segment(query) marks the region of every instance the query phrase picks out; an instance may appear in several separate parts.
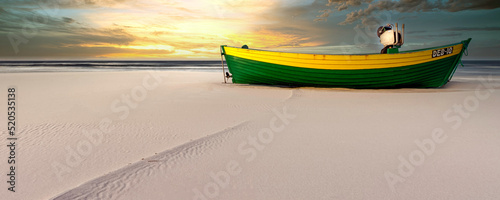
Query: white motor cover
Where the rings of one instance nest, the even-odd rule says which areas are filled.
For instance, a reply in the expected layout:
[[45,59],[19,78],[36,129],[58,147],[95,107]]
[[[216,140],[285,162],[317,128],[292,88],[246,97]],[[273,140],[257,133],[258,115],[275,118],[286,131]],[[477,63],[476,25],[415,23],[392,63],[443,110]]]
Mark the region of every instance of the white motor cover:
[[[387,30],[389,31],[385,31],[381,36],[380,34],[380,41],[384,46],[393,45],[394,45],[395,41],[395,35],[393,30]],[[401,39],[400,37],[399,39]]]

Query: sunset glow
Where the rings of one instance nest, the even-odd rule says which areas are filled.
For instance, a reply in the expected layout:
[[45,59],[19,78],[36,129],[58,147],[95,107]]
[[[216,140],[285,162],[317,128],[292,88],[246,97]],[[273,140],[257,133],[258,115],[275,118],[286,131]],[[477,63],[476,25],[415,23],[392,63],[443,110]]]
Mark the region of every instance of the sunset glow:
[[[460,41],[469,37],[475,38],[472,48],[485,53],[476,55],[486,57],[495,57],[496,46],[492,45],[491,40],[499,41],[493,36],[498,34],[499,28],[491,15],[499,16],[498,5],[477,7],[435,8],[431,10],[424,7],[406,11],[398,10],[397,2],[392,2],[395,8],[375,7],[387,0],[371,1],[360,1],[360,5],[348,2],[321,0],[294,1],[276,0],[272,1],[228,0],[190,0],[186,1],[168,0],[49,0],[39,4],[28,1],[10,1],[0,7],[0,32],[2,48],[0,57],[12,59],[28,58],[82,59],[218,59],[220,45],[239,46],[246,44],[253,48],[269,49],[315,47],[319,50],[328,47],[333,51],[336,47],[350,45],[355,53],[360,48],[368,52],[377,52],[380,47],[375,34],[376,27],[388,23],[406,23],[408,28],[408,48],[433,44]],[[428,21],[438,16],[441,21]],[[432,35],[427,29],[434,29]],[[378,9],[368,11],[368,7]],[[470,20],[472,15],[478,20]],[[479,28],[468,30],[467,27]]]

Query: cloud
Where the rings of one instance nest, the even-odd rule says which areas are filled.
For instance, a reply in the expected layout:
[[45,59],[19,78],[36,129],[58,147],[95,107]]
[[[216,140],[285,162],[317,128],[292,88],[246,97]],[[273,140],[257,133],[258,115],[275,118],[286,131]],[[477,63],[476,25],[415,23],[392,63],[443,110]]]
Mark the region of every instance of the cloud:
[[303,43],[311,38],[304,37],[296,34],[284,33],[280,31],[275,31],[264,29],[255,31],[244,34],[232,35],[230,36],[232,43],[241,45],[242,44],[246,44],[253,48],[266,48],[287,47],[295,47],[302,46],[302,42]]
[[[125,29],[114,27],[93,27],[85,25],[74,18],[68,17],[51,16],[32,9],[10,8],[0,15],[0,46],[2,46],[0,53],[0,57],[23,57],[50,56],[61,56],[80,57],[87,56],[91,54],[97,55],[105,50],[119,52],[124,50],[114,48],[113,46],[127,45],[137,40],[137,37],[129,33]],[[99,48],[94,51],[90,51],[85,45],[94,45],[107,46],[110,48]],[[81,52],[76,51],[81,47]]]
[[[0,9],[0,45],[5,47],[0,52],[0,57],[19,57],[50,56],[87,57],[100,57],[149,56],[153,50],[159,51],[153,54],[157,56],[218,56],[219,45],[224,44],[235,46],[246,44],[260,48],[271,48],[309,46],[326,43],[318,39],[323,33],[320,27],[311,22],[311,11],[317,9],[320,5],[311,0],[278,1],[260,0],[253,1],[249,0],[197,0],[196,3],[177,0],[46,0],[42,2],[52,2],[58,5],[46,5],[52,13],[48,14],[38,6],[36,1],[19,0]],[[20,44],[19,53],[15,54],[7,37],[11,32],[22,37],[23,29],[26,24],[35,24],[36,36],[28,38],[28,42]],[[325,17],[330,11],[326,11],[317,15]],[[32,19],[46,19],[42,22],[33,22]],[[149,55],[134,55],[142,52]],[[319,33],[311,36],[311,32]],[[24,23],[25,18],[30,23]],[[78,53],[79,48],[82,52]]]
[[374,0],[328,0],[328,4],[325,5],[330,6],[335,6],[335,8],[339,11],[341,11],[346,9],[350,6],[359,6],[364,3],[370,3]]
[[434,34],[420,35],[412,36],[415,38],[421,39],[425,39],[442,38],[450,38],[454,37],[463,36],[463,33],[459,33],[461,32],[457,33],[448,33]]
[[456,12],[464,10],[481,10],[486,9],[484,10],[490,9],[494,9],[500,7],[500,1],[496,0],[448,0],[448,2],[442,5],[444,9],[449,11],[452,12]]
[[109,7],[114,7],[119,5],[123,5],[126,3],[133,3],[136,1],[134,0],[57,0],[56,2],[59,7],[64,8],[83,9],[88,8]]
[[63,9],[67,8],[74,9],[85,9],[89,8],[110,7],[117,7],[133,3],[134,3],[138,0],[35,0],[37,1],[29,0],[16,0],[14,1],[7,1],[9,2],[4,4],[1,6],[8,8],[31,8],[42,9],[46,8],[53,9]]
[[71,18],[67,17],[63,17],[62,20],[66,23],[71,23],[75,22],[75,20]]
[[327,21],[327,18],[317,18],[313,20],[314,22]]
[[[332,13],[331,9],[326,9],[324,10],[318,11],[323,14],[316,16],[319,19],[326,21],[326,18],[329,17],[330,13]],[[316,19],[315,21],[317,21]]]
[[451,31],[500,31],[500,27],[454,27],[450,28],[444,30]]
[[[312,15],[312,11],[317,11],[317,8],[325,6],[311,1],[310,4],[295,6],[290,6],[288,1],[285,6],[279,5],[259,14],[256,19],[248,22],[249,30],[228,36],[230,44],[234,46],[240,46],[246,44],[254,48],[261,48],[266,49],[273,48],[277,49],[280,48],[312,46],[316,46],[330,43],[338,38],[332,37],[333,30],[321,24],[315,23],[311,23],[311,19],[316,16]],[[316,15],[327,15],[332,12],[329,8]]]
[[136,37],[122,29],[102,28],[104,29],[86,28],[77,28],[73,31],[72,35],[67,37],[68,44],[100,44],[123,45],[127,45],[131,43],[136,40]]
[[[430,0],[426,1],[406,0],[399,1],[383,0],[255,0],[197,0],[193,1],[167,0],[44,0],[40,2],[59,2],[58,8],[49,14],[42,7],[38,6],[38,1],[19,0],[0,6],[0,47],[0,57],[10,57],[19,58],[40,56],[51,58],[55,57],[82,58],[125,58],[129,57],[142,58],[148,57],[167,58],[187,58],[191,56],[213,58],[218,57],[219,45],[239,46],[246,44],[253,48],[271,49],[292,48],[306,49],[323,45],[333,46],[345,43],[350,44],[359,44],[358,40],[364,40],[358,35],[367,35],[366,43],[371,49],[365,46],[357,45],[359,50],[378,50],[380,46],[372,28],[365,26],[361,28],[348,29],[336,26],[340,22],[344,24],[354,23],[358,25],[378,23],[378,14],[387,14],[393,11],[413,14],[401,16],[433,17],[431,11],[442,10],[449,12],[466,9],[484,9],[496,6],[492,3],[483,0],[458,5],[459,0]],[[407,35],[427,42],[429,37],[460,36],[453,31],[471,30],[467,35],[476,39],[474,30],[481,30],[496,33],[499,27],[492,23],[494,16],[474,21],[480,12],[467,12],[453,23],[444,19],[447,26],[431,27],[435,31],[421,32],[429,26],[416,23],[407,31],[415,33]],[[25,26],[35,29],[36,36],[28,38],[29,42],[20,44],[20,52],[15,55],[6,34],[13,33],[22,36]],[[312,20],[323,22],[313,24]],[[430,12],[424,16],[420,12]],[[443,5],[449,2],[449,8]],[[341,15],[341,19],[332,19]]]
[[[371,0],[329,0],[326,6],[334,6],[339,11],[357,7],[367,4],[366,8],[353,11],[347,14],[345,20],[339,23],[341,25],[351,24],[360,20],[366,23],[370,21],[365,19],[372,17],[377,11],[396,11],[401,13],[424,12],[438,11],[438,10],[450,12],[457,12],[467,10],[476,10],[495,9],[500,7],[500,1],[494,0],[403,0],[399,1],[387,0],[382,0],[374,2]],[[320,19],[325,17],[321,16]]]

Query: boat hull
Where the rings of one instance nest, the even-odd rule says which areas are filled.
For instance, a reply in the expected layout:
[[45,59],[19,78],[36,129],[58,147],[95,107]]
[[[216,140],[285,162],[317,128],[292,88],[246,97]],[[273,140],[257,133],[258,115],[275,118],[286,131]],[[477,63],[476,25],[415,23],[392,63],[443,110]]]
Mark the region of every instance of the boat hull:
[[[432,88],[444,86],[451,78],[460,60],[465,49],[471,39],[456,44],[409,52],[404,52],[396,54],[339,55],[298,54],[245,49],[222,46],[222,49],[233,83],[294,86],[331,87],[354,88]],[[438,57],[435,51],[445,49],[445,53],[438,52]]]

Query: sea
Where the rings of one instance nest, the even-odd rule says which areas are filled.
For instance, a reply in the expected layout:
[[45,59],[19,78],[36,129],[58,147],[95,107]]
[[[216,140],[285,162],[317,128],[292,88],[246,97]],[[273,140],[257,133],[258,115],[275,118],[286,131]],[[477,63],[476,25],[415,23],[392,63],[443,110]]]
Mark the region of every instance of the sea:
[[[102,71],[128,71],[151,70],[164,70],[187,71],[222,71],[222,64],[220,60],[211,60],[209,61],[0,61],[0,73],[38,72],[79,72]],[[224,61],[224,66],[226,66]]]
[[[178,71],[222,71],[222,64],[220,60],[196,61],[132,61],[126,60],[128,61],[0,61],[0,73],[11,73],[34,72],[81,72],[104,71],[129,71],[152,70],[162,70],[167,71],[171,70]],[[463,60],[456,71],[455,76],[480,76],[489,75],[500,76],[500,60]],[[227,67],[225,63],[223,65]]]

